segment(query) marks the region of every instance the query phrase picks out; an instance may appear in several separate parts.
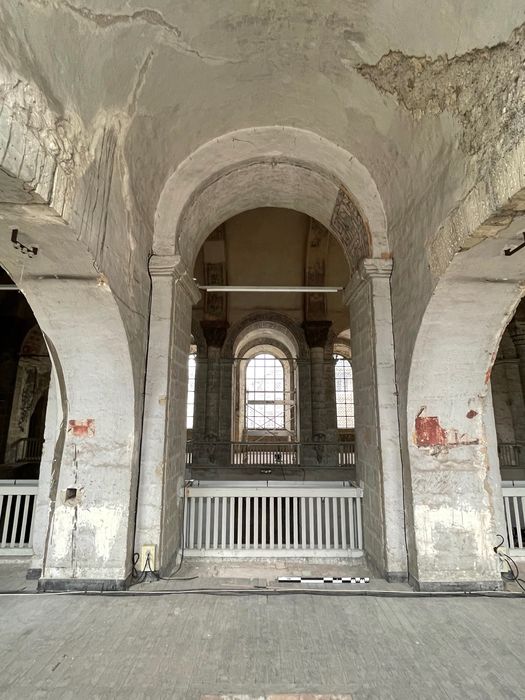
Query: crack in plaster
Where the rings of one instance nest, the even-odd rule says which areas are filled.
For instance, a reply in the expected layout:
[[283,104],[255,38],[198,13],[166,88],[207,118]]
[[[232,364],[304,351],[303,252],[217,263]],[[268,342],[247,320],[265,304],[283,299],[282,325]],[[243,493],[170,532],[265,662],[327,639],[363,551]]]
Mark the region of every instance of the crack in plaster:
[[525,111],[523,107],[525,92],[525,23],[514,29],[508,40],[489,47],[479,48],[448,58],[446,54],[433,60],[426,56],[407,55],[399,51],[391,51],[383,56],[376,64],[360,64],[355,67],[360,74],[372,82],[380,92],[394,95],[398,102],[417,119],[425,115],[438,115],[445,111],[453,113],[462,124],[461,147],[467,154],[494,157],[509,150],[518,143],[525,128]]
[[176,26],[166,21],[159,11],[147,8],[137,10],[131,14],[117,14],[97,13],[86,7],[78,7],[66,1],[64,5],[77,15],[103,29],[122,24],[131,24],[137,22],[141,22],[160,29],[169,35],[176,50],[183,54],[197,57],[207,64],[221,65],[239,63],[239,61],[224,57],[205,54],[194,48],[183,39],[181,30]]
[[137,77],[130,96],[127,109],[127,113],[129,117],[133,117],[137,111],[138,101],[139,98],[146,80],[146,76],[148,72],[155,52],[152,49],[146,56],[138,72]]

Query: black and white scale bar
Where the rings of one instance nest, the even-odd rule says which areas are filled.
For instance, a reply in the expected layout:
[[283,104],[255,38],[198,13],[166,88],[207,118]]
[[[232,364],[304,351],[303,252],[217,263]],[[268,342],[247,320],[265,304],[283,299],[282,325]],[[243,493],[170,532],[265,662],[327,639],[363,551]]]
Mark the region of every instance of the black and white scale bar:
[[355,584],[370,583],[370,577],[333,577],[329,576],[325,577],[313,577],[291,576],[281,576],[277,578],[279,582],[290,583],[306,583],[317,584],[330,583],[339,584],[346,583]]

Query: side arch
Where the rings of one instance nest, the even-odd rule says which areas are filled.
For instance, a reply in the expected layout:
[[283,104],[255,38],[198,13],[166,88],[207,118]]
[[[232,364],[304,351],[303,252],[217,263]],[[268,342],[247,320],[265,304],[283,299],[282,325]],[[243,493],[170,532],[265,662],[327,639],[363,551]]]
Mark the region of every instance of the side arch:
[[[45,337],[53,365],[52,398],[48,405],[46,433],[35,519],[34,557],[31,568],[45,588],[74,588],[88,580],[107,587],[123,587],[130,571],[137,461],[135,387],[128,340],[117,302],[105,277],[96,271],[93,258],[69,226],[45,203],[7,204],[9,193],[0,187],[0,262],[27,300]],[[30,260],[13,246],[10,239],[12,228],[17,228],[25,241],[38,245],[38,254]],[[76,488],[77,498],[68,502],[65,495],[68,488]],[[23,189],[22,182],[13,178],[9,186]]]
[[523,189],[464,241],[463,250],[455,256],[437,284],[422,321],[414,348],[409,379],[407,409],[407,432],[410,473],[406,491],[408,505],[411,573],[419,587],[495,588],[501,585],[498,560],[493,551],[503,520],[498,458],[490,389],[490,375],[501,337],[525,289],[525,274],[522,255],[506,256],[504,251],[521,242],[525,223],[523,208],[524,194]]

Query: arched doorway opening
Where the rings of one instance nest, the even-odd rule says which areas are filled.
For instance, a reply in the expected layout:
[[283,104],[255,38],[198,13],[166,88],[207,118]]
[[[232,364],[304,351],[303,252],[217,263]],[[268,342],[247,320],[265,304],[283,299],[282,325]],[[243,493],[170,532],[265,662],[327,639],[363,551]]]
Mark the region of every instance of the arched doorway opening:
[[[39,463],[38,482],[35,478],[31,547],[20,548],[27,559],[28,575],[39,580],[39,586],[46,589],[75,587],[89,580],[95,586],[126,587],[130,572],[135,493],[134,489],[137,460],[135,386],[131,363],[130,348],[118,306],[107,281],[94,267],[92,256],[57,215],[40,205],[36,214],[28,207],[6,206],[0,203],[2,213],[2,235],[0,239],[0,261],[8,276],[9,299],[22,299],[31,313],[31,321],[17,366],[18,390],[4,440],[16,451],[7,458],[17,462],[16,449],[33,464],[27,475],[36,476],[35,468]],[[15,224],[24,237],[38,248],[38,254],[30,258],[11,242],[11,229]],[[40,446],[44,409],[45,413],[44,441],[40,460],[36,459]],[[14,503],[16,494],[10,492],[3,501]],[[20,502],[19,512],[24,514],[25,506]]]
[[[389,281],[392,267],[388,248],[384,216],[375,185],[357,159],[314,134],[296,129],[269,127],[226,135],[202,147],[180,166],[166,185],[158,205],[154,255],[151,261],[153,280],[153,317],[156,313],[156,302],[165,309],[162,316],[174,318],[173,324],[151,327],[150,344],[162,348],[168,366],[170,357],[187,357],[191,324],[191,308],[199,299],[192,272],[198,253],[208,236],[231,217],[258,207],[278,207],[302,212],[323,225],[341,244],[353,280],[345,297],[350,309],[356,402],[361,408],[356,426],[359,477],[366,489],[363,528],[368,557],[383,574],[403,577],[405,562],[398,423],[391,397],[395,392]],[[164,494],[154,527],[138,514],[137,547],[146,541],[159,542],[161,567],[168,569],[180,551],[184,473],[184,452],[178,420],[177,398],[187,397],[187,371],[166,374],[166,380],[159,381],[158,366],[150,380],[167,398],[167,409],[158,419],[168,436],[162,445],[145,434],[142,467],[146,480],[156,482],[155,467],[162,461],[166,472],[154,487]],[[314,354],[318,385],[324,385],[324,364],[327,329],[322,320],[314,319],[303,331]],[[320,443],[327,438],[320,422],[311,428]],[[228,333],[226,328],[214,323],[217,333]],[[151,411],[161,395],[152,397]],[[332,347],[328,357],[333,369]],[[380,367],[380,383],[375,368]]]
[[[416,586],[425,589],[492,589],[501,587],[500,562],[494,550],[499,541],[497,536],[506,532],[491,378],[498,353],[498,346],[502,357],[509,349],[505,331],[519,304],[524,288],[523,257],[504,253],[522,242],[525,220],[519,203],[523,194],[519,194],[465,239],[461,253],[457,253],[437,284],[422,321],[413,354],[408,391],[407,428],[410,474],[405,478],[411,575]],[[501,405],[497,406],[497,415],[501,420]]]

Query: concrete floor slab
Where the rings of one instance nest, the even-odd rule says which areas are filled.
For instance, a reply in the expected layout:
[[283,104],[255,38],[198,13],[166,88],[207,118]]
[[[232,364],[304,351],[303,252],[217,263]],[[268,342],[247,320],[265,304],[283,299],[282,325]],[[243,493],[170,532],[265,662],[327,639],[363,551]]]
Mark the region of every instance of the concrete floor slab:
[[[69,699],[98,698],[169,698],[198,700],[204,696],[266,698],[276,695],[292,696],[351,697],[355,700],[422,700],[440,698],[475,700],[523,699],[525,683],[524,599],[507,598],[423,598],[353,597],[329,594],[331,590],[271,595],[263,590],[226,594],[225,587],[240,587],[239,580],[216,577],[146,584],[132,590],[136,595],[90,595],[24,594],[0,596],[0,697]],[[211,594],[198,593],[198,588],[215,588]]]

